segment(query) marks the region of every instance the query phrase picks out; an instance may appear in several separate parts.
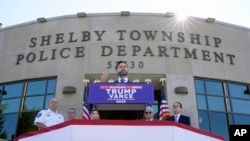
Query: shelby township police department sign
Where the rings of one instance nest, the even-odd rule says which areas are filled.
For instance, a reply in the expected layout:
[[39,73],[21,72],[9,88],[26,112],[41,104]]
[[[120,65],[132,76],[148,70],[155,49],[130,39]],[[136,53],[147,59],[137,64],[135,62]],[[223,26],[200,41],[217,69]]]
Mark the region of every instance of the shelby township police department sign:
[[[91,52],[101,57],[135,56],[136,57],[153,57],[164,58],[162,57],[171,58],[169,57],[178,58],[191,59],[200,60],[219,63],[224,63],[225,59],[230,65],[234,65],[234,59],[237,57],[233,54],[222,52],[221,48],[222,44],[222,39],[218,37],[215,37],[207,35],[203,35],[195,33],[186,33],[178,31],[178,32],[159,30],[146,29],[142,30],[137,30],[135,29],[131,31],[122,29],[112,32],[104,30],[86,31],[72,32],[70,31],[66,33],[56,33],[33,37],[32,36],[26,44],[28,49],[29,47],[29,52],[20,53],[16,55],[16,60],[15,65],[19,65],[25,63],[41,62],[46,61],[60,59],[58,58],[66,59],[71,57],[78,58],[83,58],[89,52],[86,52],[86,46],[93,48],[98,48],[99,52]],[[110,43],[106,42],[106,38],[110,36],[110,35],[114,36],[113,42],[117,42],[115,46]],[[88,42],[95,42],[99,44],[96,46],[89,46]],[[129,46],[125,45],[123,41],[128,41],[132,44]],[[189,48],[186,44],[191,44],[195,46],[195,48]],[[205,46],[209,48],[207,49],[201,48],[197,48],[197,46]],[[110,68],[110,62],[107,62],[107,68]],[[178,46],[176,43],[177,43],[183,47]],[[48,49],[45,52],[44,48]],[[63,45],[67,43],[67,46]],[[61,46],[59,48],[55,46]],[[212,51],[208,49],[214,49]],[[172,45],[168,43],[173,43]]]

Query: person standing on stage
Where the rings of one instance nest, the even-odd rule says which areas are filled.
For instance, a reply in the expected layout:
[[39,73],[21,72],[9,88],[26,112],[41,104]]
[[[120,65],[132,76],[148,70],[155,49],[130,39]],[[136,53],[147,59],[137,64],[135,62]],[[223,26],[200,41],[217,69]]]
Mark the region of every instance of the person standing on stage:
[[[128,78],[128,66],[126,62],[124,61],[119,61],[116,65],[116,67],[115,67],[118,78],[117,79],[115,82],[116,83],[131,83],[131,82]],[[103,73],[101,78],[101,82],[107,82],[108,76],[108,74],[107,73]]]
[[76,118],[76,112],[75,108],[69,108],[67,112],[67,116],[68,120],[71,120]]
[[191,125],[190,121],[190,117],[182,114],[181,111],[182,113],[182,104],[179,102],[175,102],[173,105],[174,115],[173,115],[167,119],[165,120],[171,121],[175,121],[183,124],[190,125]]
[[63,118],[62,114],[58,113],[57,110],[58,106],[58,102],[56,98],[52,98],[49,103],[48,106],[50,107],[46,110],[41,110],[36,116],[34,121],[34,125],[35,125],[40,129],[41,129],[64,122],[64,116]]

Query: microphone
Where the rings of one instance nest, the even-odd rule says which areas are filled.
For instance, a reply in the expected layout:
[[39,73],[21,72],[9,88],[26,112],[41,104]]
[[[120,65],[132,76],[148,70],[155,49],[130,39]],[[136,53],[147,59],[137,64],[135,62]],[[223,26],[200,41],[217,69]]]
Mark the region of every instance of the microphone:
[[118,73],[119,77],[122,78],[123,72],[121,71],[119,72]]
[[125,74],[122,72],[123,71],[119,72],[118,73],[120,80],[119,84],[120,83],[124,83],[125,82],[124,78],[121,77]]

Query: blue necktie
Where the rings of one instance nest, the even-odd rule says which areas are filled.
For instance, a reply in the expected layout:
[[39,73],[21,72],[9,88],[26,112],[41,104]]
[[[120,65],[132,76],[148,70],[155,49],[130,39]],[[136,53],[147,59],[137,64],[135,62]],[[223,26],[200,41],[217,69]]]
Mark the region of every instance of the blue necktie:
[[120,83],[122,83],[126,82],[125,81],[122,77],[120,81],[122,82]]
[[174,116],[175,121],[178,122],[178,116]]

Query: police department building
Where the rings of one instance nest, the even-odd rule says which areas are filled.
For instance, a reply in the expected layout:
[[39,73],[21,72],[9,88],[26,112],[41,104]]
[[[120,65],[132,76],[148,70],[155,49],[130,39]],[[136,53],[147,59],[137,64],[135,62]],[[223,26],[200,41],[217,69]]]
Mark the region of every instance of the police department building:
[[[55,96],[59,102],[58,112],[62,113],[66,119],[67,109],[72,107],[76,109],[78,118],[82,118],[82,109],[84,93],[84,80],[88,79],[91,84],[100,79],[103,72],[109,73],[109,80],[116,80],[117,76],[115,68],[116,63],[121,60],[127,62],[129,70],[128,78],[132,81],[141,82],[150,81],[154,86],[154,100],[152,104],[156,117],[159,109],[162,80],[165,80],[164,90],[171,112],[173,103],[178,100],[183,106],[183,113],[191,118],[191,126],[224,136],[228,141],[229,135],[229,124],[250,124],[250,113],[249,109],[250,101],[250,67],[249,63],[250,57],[250,29],[218,21],[212,18],[205,19],[193,17],[189,17],[184,20],[180,20],[174,15],[170,13],[162,14],[140,13],[120,12],[122,13],[112,13],[92,14],[80,13],[72,15],[50,18],[38,18],[37,20],[0,29],[0,103],[5,106],[2,110],[5,119],[3,126],[9,140],[23,133],[35,130],[33,123],[36,113],[42,109],[48,109],[48,101]],[[141,119],[145,104],[128,104],[124,103],[110,104],[101,103],[96,105],[103,119]]]

